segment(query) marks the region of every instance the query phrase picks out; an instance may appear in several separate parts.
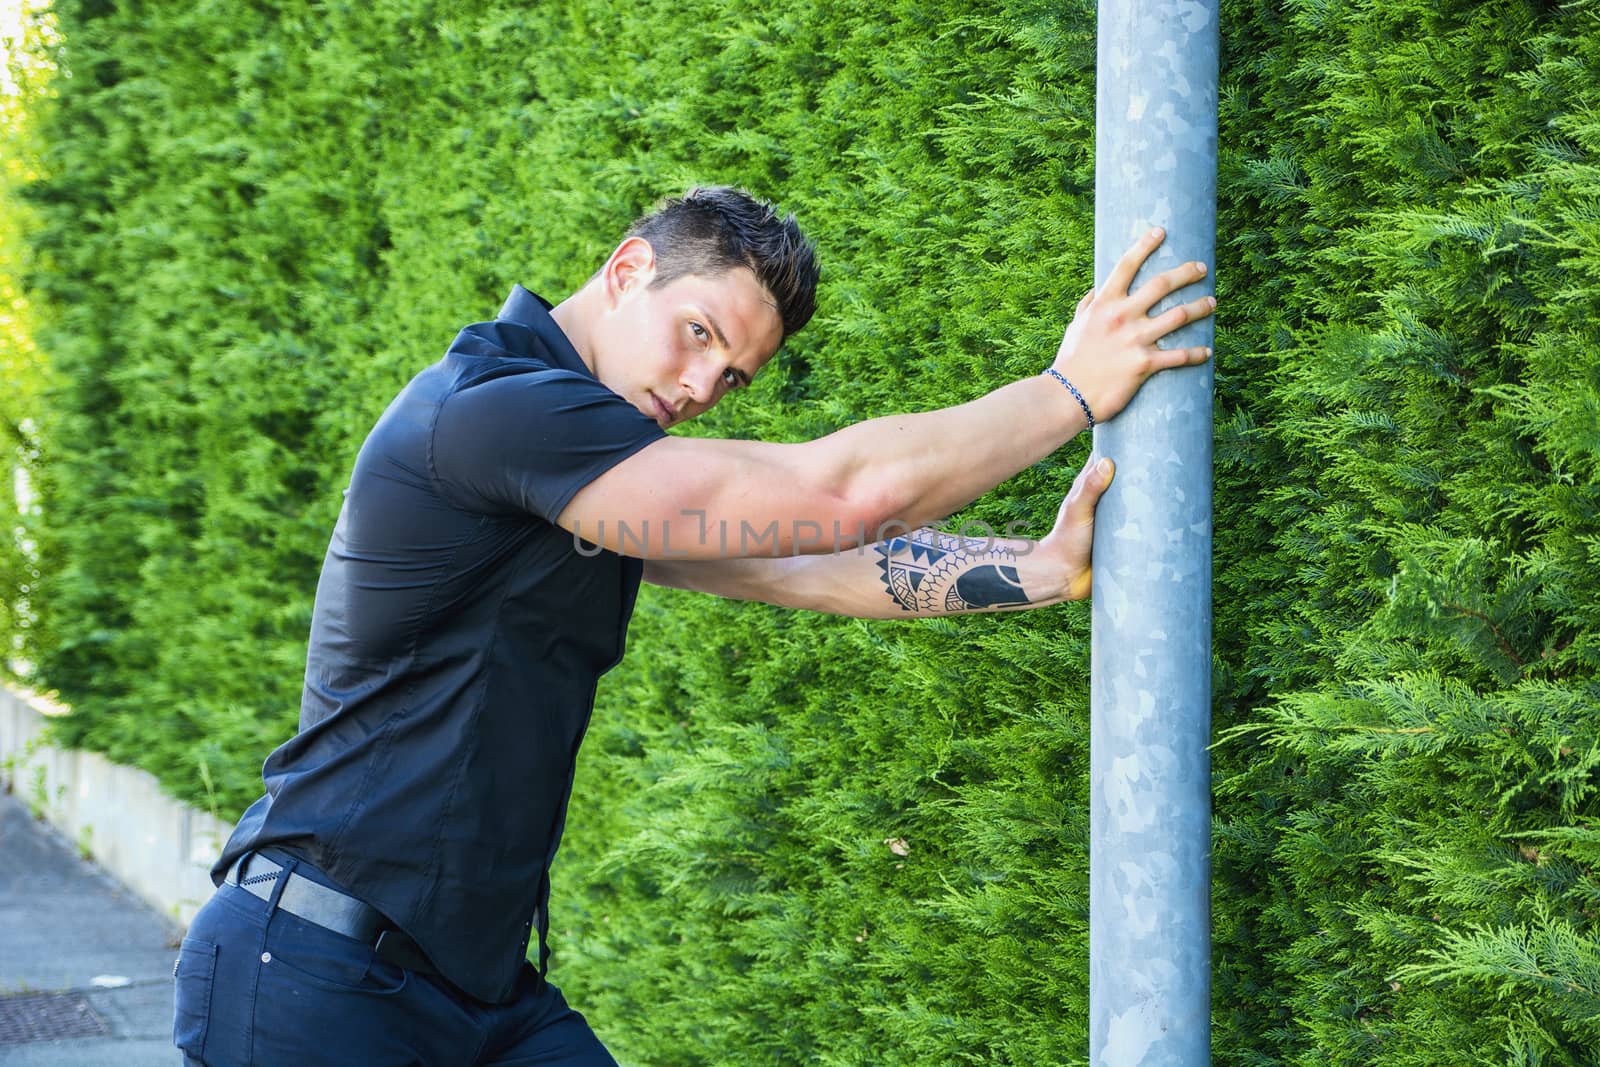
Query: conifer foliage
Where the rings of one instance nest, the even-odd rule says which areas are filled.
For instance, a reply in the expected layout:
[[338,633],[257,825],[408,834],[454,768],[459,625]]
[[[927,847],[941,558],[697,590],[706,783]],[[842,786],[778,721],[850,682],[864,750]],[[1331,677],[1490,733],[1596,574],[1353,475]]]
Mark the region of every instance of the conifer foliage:
[[[824,255],[819,313],[756,384],[687,431],[800,441],[874,414],[949,405],[1042,367],[1091,278],[1094,78],[1093,4],[700,0],[653,2],[57,0],[56,98],[30,129],[37,176],[8,171],[0,196],[25,202],[28,294],[50,390],[17,395],[40,512],[16,517],[37,549],[0,564],[33,675],[75,707],[60,736],[156,770],[174,792],[234,816],[258,794],[260,760],[293,730],[315,576],[359,440],[399,387],[518,281],[556,300],[583,283],[636,213],[695,182],[743,183],[797,212]],[[1594,1064],[1600,1024],[1600,5],[1509,0],[1310,0],[1287,4],[1224,3],[1217,406],[1215,1045],[1219,1064]],[[1068,1064],[1087,1062],[1087,606],[920,622],[862,623],[647,589],[621,666],[603,681],[554,891],[555,976],[627,1063]],[[963,516],[1045,531],[1087,447],[1082,440],[1003,486]]]

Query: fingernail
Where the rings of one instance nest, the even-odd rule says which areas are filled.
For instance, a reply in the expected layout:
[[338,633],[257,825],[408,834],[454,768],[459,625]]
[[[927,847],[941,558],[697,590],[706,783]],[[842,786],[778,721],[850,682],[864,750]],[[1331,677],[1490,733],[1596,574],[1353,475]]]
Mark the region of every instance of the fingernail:
[[1207,271],[1207,265],[1198,261],[1195,265],[1198,270],[1203,276]]
[[1213,296],[1207,298],[1209,306],[1215,307],[1217,302],[1215,297]]
[[1106,458],[1102,458],[1096,462],[1096,473],[1103,476],[1110,474],[1112,466],[1111,461]]
[[1154,237],[1159,237],[1162,233],[1162,229],[1159,227],[1155,227],[1149,231],[1149,236]]

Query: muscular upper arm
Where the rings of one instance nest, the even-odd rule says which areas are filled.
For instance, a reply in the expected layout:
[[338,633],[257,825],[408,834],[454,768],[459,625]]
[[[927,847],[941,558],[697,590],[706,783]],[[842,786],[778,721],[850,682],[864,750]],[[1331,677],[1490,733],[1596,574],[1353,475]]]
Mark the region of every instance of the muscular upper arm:
[[626,555],[651,559],[719,559],[821,552],[874,539],[883,508],[848,462],[827,447],[827,439],[802,444],[668,437],[650,444],[606,471],[577,492],[556,519],[558,525],[582,539]]

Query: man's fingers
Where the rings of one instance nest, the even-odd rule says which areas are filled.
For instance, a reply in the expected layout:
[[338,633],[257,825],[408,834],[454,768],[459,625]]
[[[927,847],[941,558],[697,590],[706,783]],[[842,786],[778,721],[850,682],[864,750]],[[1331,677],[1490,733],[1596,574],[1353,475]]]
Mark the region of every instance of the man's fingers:
[[1193,260],[1162,272],[1146,281],[1133,295],[1134,306],[1144,315],[1159,302],[1174,291],[1200,281],[1207,275],[1206,265]]
[[1193,347],[1166,349],[1155,348],[1152,360],[1152,372],[1156,371],[1203,363],[1213,354],[1210,347],[1197,346]]
[[1213,314],[1216,304],[1215,298],[1209,296],[1171,308],[1150,320],[1146,333],[1146,339],[1152,342],[1189,323]]
[[1091,588],[1091,559],[1093,548],[1093,529],[1096,506],[1114,477],[1115,464],[1107,458],[1101,458],[1086,465],[1078,474],[1059,511],[1055,527],[1047,539],[1060,554],[1073,576],[1067,594],[1067,599],[1082,599],[1089,595]]
[[1106,280],[1104,288],[1114,296],[1126,295],[1138,270],[1160,244],[1165,234],[1164,230],[1158,227],[1144,235],[1122,256]]
[[1115,464],[1109,458],[1102,458],[1085,466],[1076,477],[1067,499],[1067,513],[1075,524],[1092,525],[1096,503],[1114,479]]

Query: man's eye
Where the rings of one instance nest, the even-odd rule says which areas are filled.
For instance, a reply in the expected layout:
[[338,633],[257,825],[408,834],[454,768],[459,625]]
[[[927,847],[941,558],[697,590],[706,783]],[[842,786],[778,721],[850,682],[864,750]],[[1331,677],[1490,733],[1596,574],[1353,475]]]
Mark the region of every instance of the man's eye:
[[732,389],[739,388],[742,383],[741,379],[736,370],[729,368],[724,371],[722,377],[723,383],[727,388]]
[[703,326],[696,322],[691,322],[691,328],[697,340],[704,341],[709,338],[709,334]]

